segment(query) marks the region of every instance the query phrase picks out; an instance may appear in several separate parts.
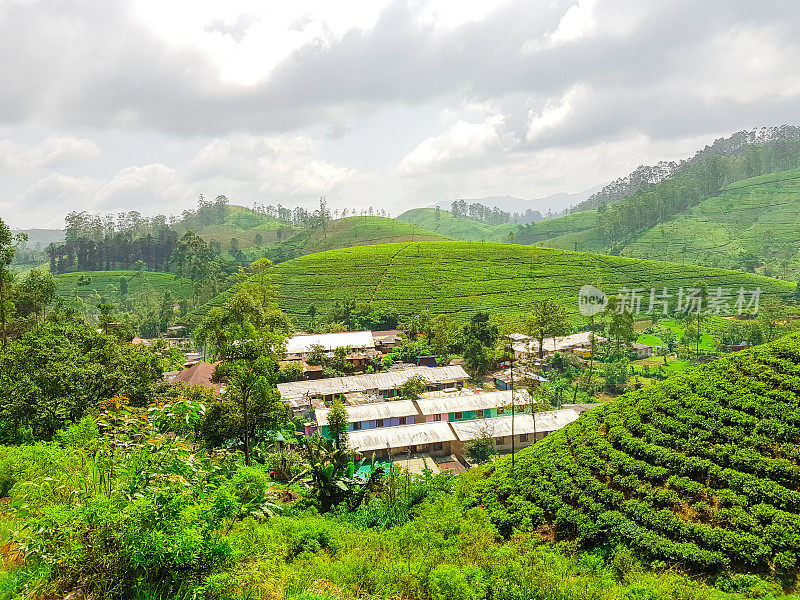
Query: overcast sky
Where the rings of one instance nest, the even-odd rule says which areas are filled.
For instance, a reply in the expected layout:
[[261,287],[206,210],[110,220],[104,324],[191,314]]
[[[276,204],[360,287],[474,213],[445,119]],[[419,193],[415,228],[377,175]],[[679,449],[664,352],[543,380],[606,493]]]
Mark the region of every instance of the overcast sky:
[[560,0],[396,0],[330,1],[0,0],[0,216],[15,227],[60,227],[68,210],[177,214],[195,204],[198,194],[228,196],[231,202],[314,206],[323,194],[332,208],[376,206],[397,215],[405,209],[447,199],[507,195],[533,199],[559,192],[575,193],[624,175],[640,164],[685,157],[718,137],[752,127],[800,123],[800,1]]

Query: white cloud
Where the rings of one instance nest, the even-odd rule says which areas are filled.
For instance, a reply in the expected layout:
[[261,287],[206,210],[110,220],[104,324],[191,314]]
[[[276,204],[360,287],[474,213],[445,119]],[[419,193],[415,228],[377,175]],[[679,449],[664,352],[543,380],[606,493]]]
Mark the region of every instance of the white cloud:
[[97,210],[112,210],[116,207],[123,206],[128,210],[156,211],[162,214],[171,209],[180,208],[181,201],[186,202],[193,196],[179,179],[176,171],[163,164],[157,163],[147,165],[130,167],[120,171],[100,188],[95,195],[94,200]]
[[573,41],[586,35],[592,31],[595,25],[593,18],[593,13],[597,0],[580,0],[566,11],[555,30],[549,36],[549,41],[553,46]]
[[556,130],[565,123],[574,112],[578,103],[588,98],[589,91],[583,84],[577,84],[570,89],[557,101],[548,100],[542,110],[538,111],[530,110],[528,116],[526,139],[531,141]]
[[244,188],[272,194],[296,195],[326,193],[354,176],[357,171],[349,167],[336,165],[321,158],[320,141],[305,135],[254,136],[239,134],[213,140],[202,149],[189,167],[188,178],[194,182],[214,180],[220,182],[233,180],[239,184],[245,184]]
[[96,158],[100,154],[100,150],[93,140],[85,138],[77,138],[70,136],[57,135],[48,137],[39,144],[31,145],[21,143],[8,139],[0,140],[0,169],[24,169],[57,168],[73,165]]
[[[403,158],[397,168],[398,172],[407,175],[413,175],[437,171],[468,168],[490,157],[496,160],[499,156],[512,150],[519,142],[514,134],[505,130],[507,116],[499,113],[486,114],[483,122],[472,122],[461,119],[452,122],[444,132],[438,135],[429,137],[423,141]],[[444,116],[447,121],[452,120],[452,112],[447,111]]]

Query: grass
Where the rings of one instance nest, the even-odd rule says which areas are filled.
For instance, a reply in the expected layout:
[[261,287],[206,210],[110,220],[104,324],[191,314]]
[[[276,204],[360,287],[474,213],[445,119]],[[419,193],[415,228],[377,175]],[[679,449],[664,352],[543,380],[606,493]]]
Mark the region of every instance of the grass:
[[[577,310],[578,289],[586,283],[594,284],[610,294],[625,286],[678,288],[694,286],[702,278],[709,286],[762,288],[762,299],[792,291],[793,286],[785,282],[751,274],[670,263],[647,261],[511,244],[463,242],[421,242],[348,248],[313,254],[278,264],[272,271],[280,306],[298,326],[307,324],[309,306],[315,305],[319,315],[328,312],[335,301],[350,300],[372,302],[377,306],[409,316],[426,310],[432,315],[443,314],[464,320],[480,309],[513,322],[529,311],[534,300],[548,298],[562,303],[575,323],[586,323]],[[205,307],[224,302],[228,295],[222,295]]]
[[438,216],[435,208],[419,208],[407,211],[398,216],[396,220],[415,224],[449,238],[467,241],[502,242],[511,241],[520,227],[512,222],[498,225],[490,225],[469,217],[455,217],[450,211],[440,210]]
[[[710,318],[705,320],[701,324],[701,328],[702,334],[699,348],[701,352],[713,352],[717,349],[714,343],[714,337],[711,332],[714,327],[716,321],[722,321],[722,318]],[[674,320],[660,320],[657,325],[667,327],[673,331],[679,343],[684,336],[686,325]],[[637,342],[653,346],[662,346],[665,344],[657,335],[644,333],[638,337]],[[693,344],[692,349],[696,348]],[[693,326],[696,323],[692,322]]]
[[622,254],[626,256],[700,264],[731,268],[740,265],[740,253],[753,253],[764,261],[768,273],[784,276],[797,273],[800,269],[796,249],[800,234],[800,168],[749,179],[732,184],[715,197],[709,198],[671,220],[653,227],[624,249]]

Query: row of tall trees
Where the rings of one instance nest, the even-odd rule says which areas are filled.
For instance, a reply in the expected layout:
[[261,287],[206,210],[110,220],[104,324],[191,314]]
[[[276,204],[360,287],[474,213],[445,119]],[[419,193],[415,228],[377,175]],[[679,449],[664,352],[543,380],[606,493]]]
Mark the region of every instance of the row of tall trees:
[[468,204],[464,199],[455,201],[451,205],[451,213],[456,217],[467,217],[492,225],[507,223],[511,221],[511,214],[501,210],[497,207],[490,207],[477,202]]

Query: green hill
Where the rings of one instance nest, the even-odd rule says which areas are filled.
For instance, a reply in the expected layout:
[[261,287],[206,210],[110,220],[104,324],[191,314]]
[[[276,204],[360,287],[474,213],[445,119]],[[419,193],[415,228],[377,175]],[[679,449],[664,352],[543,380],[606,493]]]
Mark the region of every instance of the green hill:
[[[800,268],[797,258],[797,247],[800,240],[800,169],[796,169],[748,179],[728,186],[717,196],[708,199],[680,214],[674,219],[651,228],[623,249],[622,254],[626,256],[712,265],[728,268],[759,264],[765,266],[766,272],[778,274],[796,273]],[[754,255],[758,260],[753,260],[746,255]]]
[[199,235],[207,242],[218,242],[223,250],[228,249],[232,239],[236,239],[239,248],[246,249],[269,244],[275,244],[289,239],[298,232],[300,228],[246,207],[229,205],[224,220],[212,225],[203,225],[195,222],[191,219],[176,226],[177,231],[181,234],[190,229]]
[[324,226],[299,233],[281,245],[291,256],[296,256],[340,248],[397,242],[446,240],[444,236],[412,224],[389,218],[372,216],[353,216],[330,221]]
[[[57,296],[67,299],[78,297],[83,299],[92,298],[103,298],[113,302],[124,296],[120,293],[121,279],[125,279],[127,283],[127,296],[135,296],[143,293],[153,294],[161,298],[168,290],[176,301],[192,298],[192,284],[188,279],[178,278],[174,274],[158,272],[134,271],[92,271],[61,274],[55,276],[57,287]],[[80,277],[86,283],[79,285]]]
[[529,244],[562,249],[596,252],[605,252],[608,246],[598,225],[598,214],[596,210],[588,210],[556,218],[550,219],[520,227],[514,241],[521,244]]
[[499,225],[490,225],[468,217],[456,217],[451,212],[444,210],[438,211],[434,208],[417,208],[405,212],[398,216],[397,220],[411,223],[453,239],[469,241],[504,242],[511,241],[519,226],[513,223],[506,223]]
[[[510,244],[452,242],[421,242],[340,249],[303,256],[275,266],[272,272],[281,307],[298,326],[307,324],[309,305],[315,305],[319,315],[328,312],[336,300],[353,300],[370,302],[403,315],[417,314],[422,311],[465,319],[479,309],[511,319],[519,318],[529,310],[534,299],[549,298],[562,302],[579,323],[582,319],[577,313],[577,293],[582,285],[591,283],[612,294],[625,286],[669,288],[691,287],[703,279],[710,287],[761,288],[765,298],[792,291],[794,286],[782,281],[740,272]],[[204,308],[223,302],[228,295],[221,295]]]
[[632,392],[583,414],[577,421],[517,455],[513,474],[509,457],[492,465],[477,498],[506,535],[518,528],[547,534],[552,538],[577,540],[587,545],[624,543],[655,559],[712,572],[721,568],[783,574],[793,582],[800,568],[800,335],[795,334],[770,344],[723,358],[709,365],[691,369],[651,387]]

